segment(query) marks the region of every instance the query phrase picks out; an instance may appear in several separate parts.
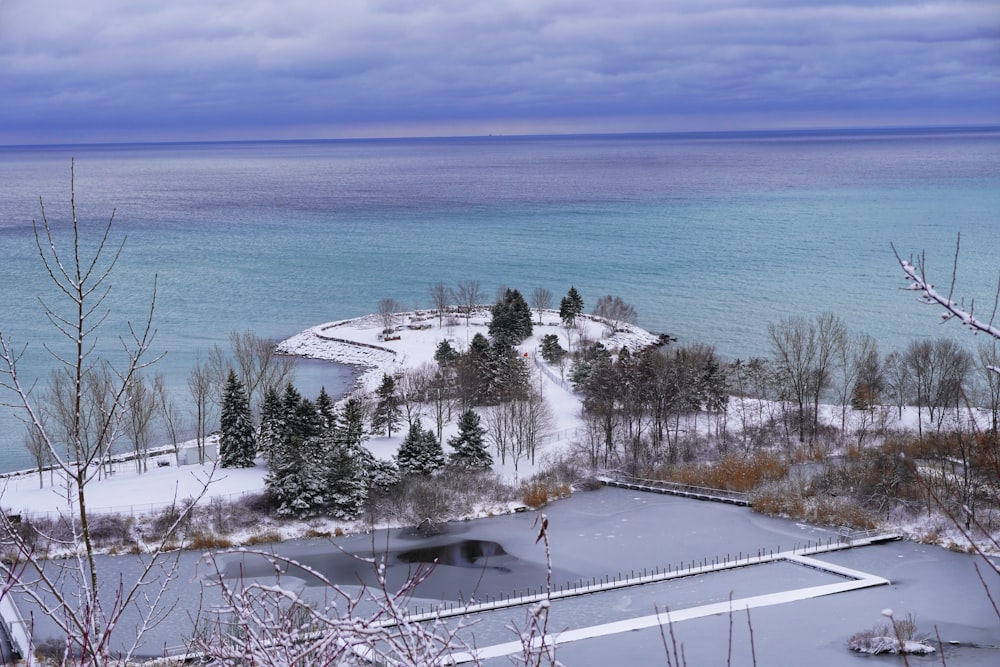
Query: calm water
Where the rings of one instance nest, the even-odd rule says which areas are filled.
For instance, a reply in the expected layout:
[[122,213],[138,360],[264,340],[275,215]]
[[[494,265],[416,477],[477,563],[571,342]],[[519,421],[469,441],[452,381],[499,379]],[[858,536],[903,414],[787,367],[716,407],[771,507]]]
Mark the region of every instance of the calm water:
[[[636,306],[643,327],[713,344],[728,358],[768,354],[767,323],[792,315],[837,311],[853,330],[877,334],[885,349],[903,346],[913,336],[962,335],[957,328],[936,326],[936,314],[905,293],[889,245],[894,241],[904,254],[926,250],[944,283],[959,231],[963,242],[960,292],[991,304],[1000,264],[1000,132],[952,132],[503,138],[25,148],[0,148],[0,331],[29,346],[21,368],[26,377],[45,376],[52,364],[41,346],[62,344],[40,311],[38,296],[58,304],[35,249],[30,220],[39,218],[40,195],[52,222],[64,231],[68,217],[70,158],[76,158],[77,216],[92,229],[115,211],[117,239],[127,234],[126,249],[114,273],[110,323],[142,319],[157,275],[156,348],[168,354],[157,365],[182,403],[186,400],[186,375],[195,359],[236,329],[281,339],[316,323],[372,312],[381,298],[392,297],[409,308],[429,306],[428,285],[478,279],[489,300],[502,284],[530,291],[545,286],[559,299],[574,284],[590,308],[603,293],[619,295]],[[0,416],[0,470],[28,467],[20,426],[9,411]],[[342,388],[351,375],[312,364],[301,376],[308,387]],[[112,350],[122,327],[106,329],[100,347]]]

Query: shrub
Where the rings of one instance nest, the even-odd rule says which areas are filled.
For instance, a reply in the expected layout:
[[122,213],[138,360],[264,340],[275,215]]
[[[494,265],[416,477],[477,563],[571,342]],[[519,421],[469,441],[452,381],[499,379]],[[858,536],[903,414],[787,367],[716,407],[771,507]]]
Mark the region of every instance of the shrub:
[[194,550],[202,550],[226,548],[233,546],[231,540],[222,536],[196,531],[188,535],[188,543],[187,547]]
[[532,508],[538,508],[547,504],[549,498],[548,493],[548,488],[543,484],[529,484],[524,487],[522,496],[524,504]]
[[747,457],[740,453],[729,453],[713,463],[700,463],[680,465],[670,468],[665,476],[668,480],[686,484],[744,492],[749,492],[765,483],[778,480],[786,476],[789,468],[788,464],[777,455],[767,452],[757,452]]
[[271,529],[261,529],[253,532],[246,540],[246,545],[250,546],[274,543],[282,541],[283,537],[278,531]]

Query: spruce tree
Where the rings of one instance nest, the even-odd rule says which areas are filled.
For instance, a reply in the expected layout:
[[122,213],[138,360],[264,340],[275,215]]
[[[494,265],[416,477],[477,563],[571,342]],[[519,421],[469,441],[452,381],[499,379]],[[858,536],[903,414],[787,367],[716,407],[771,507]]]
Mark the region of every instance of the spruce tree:
[[325,386],[322,386],[316,400],[315,405],[319,422],[320,430],[327,431],[331,430],[335,427],[337,416],[334,402],[325,389]]
[[454,449],[449,458],[449,463],[454,466],[462,468],[490,469],[493,464],[493,459],[486,447],[485,440],[486,429],[481,425],[481,419],[473,410],[468,410],[460,416],[458,423],[458,434],[447,442]]
[[407,435],[397,452],[396,461],[399,470],[402,475],[429,475],[444,466],[445,460],[444,454],[441,445],[433,431],[423,429],[420,420],[416,419],[411,425]]
[[558,363],[567,352],[561,347],[557,334],[547,334],[542,339],[541,348],[540,352],[543,359],[549,363]]
[[511,345],[519,344],[531,335],[533,326],[530,309],[518,290],[507,289],[504,293],[502,299],[495,304],[492,310],[492,319],[489,326],[489,334],[495,341],[499,340]]
[[331,513],[338,518],[349,519],[357,518],[361,514],[370,486],[368,469],[374,458],[362,445],[364,437],[362,412],[360,402],[352,397],[345,405],[343,410],[337,417],[333,431],[334,441],[326,459],[328,502]]
[[249,404],[245,388],[232,369],[230,370],[223,394],[220,424],[221,435],[219,446],[220,465],[224,468],[243,467],[253,467],[256,453],[256,446]]
[[443,339],[438,345],[435,352],[434,359],[440,366],[445,367],[450,365],[456,361],[460,355],[451,345],[447,339]]
[[280,401],[279,435],[271,449],[268,474],[265,480],[266,487],[277,506],[277,514],[285,516],[307,516],[320,510],[327,501],[327,473],[330,449],[334,446],[332,435],[322,433],[320,418],[315,404],[303,398],[290,382],[286,387]]
[[391,437],[393,429],[402,422],[402,414],[399,407],[399,399],[396,393],[396,387],[395,380],[389,374],[384,374],[381,384],[377,391],[377,403],[372,416],[372,433],[380,433],[384,428],[387,436]]
[[265,457],[269,462],[273,451],[281,439],[285,426],[284,414],[280,397],[275,388],[269,387],[263,398],[261,409],[261,416],[258,440],[258,445]]
[[566,327],[571,327],[575,322],[576,318],[582,314],[584,309],[584,303],[582,298],[577,291],[572,285],[567,294],[560,302],[560,317]]

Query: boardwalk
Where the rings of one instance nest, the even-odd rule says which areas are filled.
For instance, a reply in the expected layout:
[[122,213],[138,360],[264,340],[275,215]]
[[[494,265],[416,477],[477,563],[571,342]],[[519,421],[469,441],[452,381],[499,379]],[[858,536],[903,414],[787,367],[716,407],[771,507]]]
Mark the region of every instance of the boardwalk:
[[[827,572],[844,580],[837,582],[735,599],[722,603],[713,603],[609,623],[560,632],[536,641],[557,644],[623,632],[753,608],[777,605],[889,584],[883,577],[819,560],[810,556],[864,545],[891,538],[887,535],[880,534],[848,541],[841,540],[822,542],[779,553],[746,554],[739,557],[692,563],[690,567],[659,569],[634,573],[630,576],[609,577],[555,588],[551,591],[470,604],[451,604],[427,612],[410,614],[408,622],[435,622],[445,619],[529,604],[546,603],[570,597],[594,594],[740,568],[745,568],[782,561]],[[476,648],[470,652],[461,652],[451,655],[457,664],[518,654],[523,648],[520,640]],[[385,625],[396,625],[395,620]]]
[[748,494],[722,489],[717,489],[664,481],[635,478],[598,478],[601,483],[608,486],[632,490],[672,495],[707,501],[718,502],[742,506],[751,506]]

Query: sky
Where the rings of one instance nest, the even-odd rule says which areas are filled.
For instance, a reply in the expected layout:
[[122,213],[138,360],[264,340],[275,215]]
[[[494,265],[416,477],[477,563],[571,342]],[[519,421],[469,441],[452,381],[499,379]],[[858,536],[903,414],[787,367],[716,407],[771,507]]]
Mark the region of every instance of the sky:
[[0,0],[0,144],[78,143],[116,141],[224,140],[620,132],[726,131],[747,129],[981,125],[1000,125],[1000,4],[995,0],[840,0],[191,0]]

